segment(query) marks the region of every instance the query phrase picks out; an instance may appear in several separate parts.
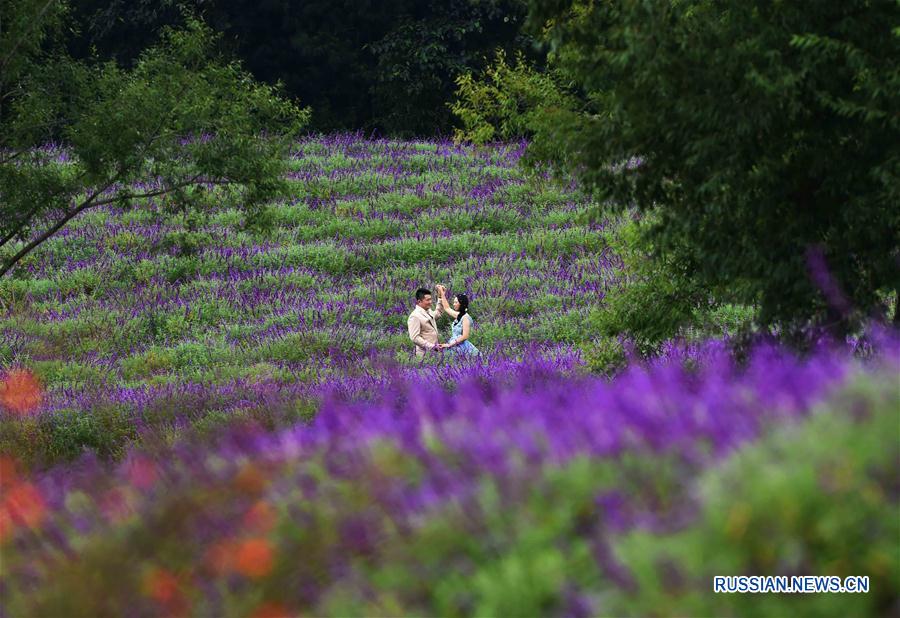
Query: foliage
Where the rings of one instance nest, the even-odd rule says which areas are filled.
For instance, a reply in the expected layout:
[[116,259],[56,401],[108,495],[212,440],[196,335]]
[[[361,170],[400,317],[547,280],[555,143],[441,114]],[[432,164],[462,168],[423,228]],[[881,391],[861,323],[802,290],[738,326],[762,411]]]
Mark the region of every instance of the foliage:
[[614,375],[627,365],[627,360],[624,347],[618,339],[610,336],[601,336],[582,346],[586,364],[593,372],[610,376]]
[[[10,110],[2,122],[0,173],[0,224],[1,276],[80,213],[108,203],[126,207],[156,196],[173,209],[183,212],[207,201],[205,195],[211,187],[223,187],[219,199],[229,198],[241,206],[251,223],[263,210],[263,206],[289,188],[282,177],[286,150],[309,114],[279,96],[276,88],[254,83],[235,63],[226,63],[214,54],[215,35],[202,23],[189,19],[186,29],[165,31],[161,44],[143,52],[133,70],[124,70],[111,63],[88,65],[58,54],[42,54],[33,49],[27,67],[2,95],[11,98]],[[40,145],[54,137],[65,143],[65,151]]]
[[[786,327],[813,319],[847,320],[850,305],[865,314],[880,310],[882,297],[900,287],[897,240],[900,235],[900,121],[895,111],[900,105],[900,6],[893,0],[834,2],[820,1],[811,5],[729,0],[695,0],[656,3],[531,0],[529,20],[547,43],[557,69],[586,93],[586,108],[542,116],[541,142],[562,146],[563,154],[550,156],[559,168],[575,173],[606,207],[654,213],[655,244],[661,253],[696,266],[689,276],[710,291],[726,288],[741,304],[760,305],[760,322]],[[845,302],[830,297],[831,316],[819,287],[839,291]],[[810,276],[809,254],[821,250],[823,259],[813,266],[819,273]],[[822,285],[825,270],[832,275],[835,285]]]
[[532,66],[521,52],[517,53],[515,66],[508,65],[504,50],[498,50],[492,64],[485,68],[483,75],[476,79],[471,72],[459,75],[456,80],[457,89],[450,109],[464,126],[455,132],[455,140],[483,144],[489,141],[531,137],[539,128],[541,115],[552,114],[555,109],[574,109],[577,104],[575,97],[567,93],[561,84],[559,75],[551,70],[542,72]]
[[[292,2],[283,0],[260,3],[247,0],[191,0],[186,3],[203,16],[218,31],[224,34],[223,45],[232,51],[258,79],[271,83],[282,81],[288,94],[313,106],[312,129],[323,131],[366,129],[396,135],[432,136],[451,132],[452,118],[445,104],[452,94],[456,74],[480,69],[495,49],[530,49],[528,38],[519,32],[526,12],[524,0],[393,0],[382,2],[353,0]],[[113,58],[126,66],[141,48],[160,26],[182,23],[170,0],[138,0],[126,3],[111,3],[100,0],[72,0],[76,20],[82,30],[69,47],[77,58],[87,58],[93,46],[102,59]]]
[[686,252],[658,254],[648,233],[646,219],[639,221],[631,220],[607,233],[611,248],[622,261],[620,284],[610,287],[605,296],[603,305],[591,310],[590,321],[593,329],[608,337],[621,336],[630,339],[642,354],[653,354],[662,342],[694,332],[700,333],[702,338],[735,335],[751,326],[752,310],[742,311],[733,306],[728,310],[722,300],[727,298],[727,290],[712,295],[692,277],[697,265],[686,259]]
[[[304,403],[293,406],[294,425],[273,434],[251,421],[271,409],[264,390],[238,412],[249,424],[220,435],[214,447],[191,441],[162,451],[132,450],[114,467],[90,459],[29,478],[14,461],[2,458],[4,491],[0,504],[4,612],[13,615],[193,614],[224,615],[600,615],[876,615],[890,611],[898,597],[896,538],[897,341],[888,339],[881,355],[864,366],[841,349],[822,349],[802,360],[777,347],[758,348],[743,371],[713,349],[689,373],[677,361],[632,367],[614,380],[564,376],[538,361],[508,373],[458,375],[452,395],[435,383],[400,378],[374,388],[376,396],[362,403],[329,396],[311,422]],[[712,595],[712,574],[868,574],[872,591],[866,595]],[[149,422],[173,422],[199,399],[186,393],[145,415]],[[205,431],[219,418],[212,414],[203,421]]]
[[[889,615],[895,606],[900,583],[895,539],[900,535],[896,498],[898,447],[896,432],[900,403],[896,389],[882,389],[862,379],[848,392],[843,394],[801,427],[793,428],[742,451],[719,470],[709,472],[700,483],[702,505],[694,524],[682,532],[668,536],[636,531],[617,544],[619,558],[633,570],[637,588],[626,604],[632,614],[644,615],[664,606],[670,615],[759,616],[785,615],[824,616],[847,615]],[[867,594],[789,595],[709,594],[714,575],[729,574],[868,576],[870,589]]]
[[54,34],[58,34],[67,15],[67,7],[64,3],[51,0],[1,0],[0,5],[0,83],[0,121],[5,117],[7,100],[16,95],[18,80],[32,68],[34,60],[42,48]]
[[487,55],[498,49],[524,48],[526,41],[519,35],[520,25],[525,16],[525,3],[519,0],[429,0],[414,3],[385,37],[369,46],[377,59],[376,78],[372,93],[378,105],[379,121],[384,130],[397,134],[417,135],[449,132],[453,121],[445,103],[452,93],[456,76],[483,66]]

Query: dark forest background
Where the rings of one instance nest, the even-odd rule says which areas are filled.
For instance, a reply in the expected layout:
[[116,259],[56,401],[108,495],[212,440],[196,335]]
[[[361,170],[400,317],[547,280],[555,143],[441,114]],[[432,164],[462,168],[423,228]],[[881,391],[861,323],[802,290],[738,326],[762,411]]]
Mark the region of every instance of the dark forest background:
[[269,83],[282,81],[287,93],[313,109],[310,129],[317,131],[362,130],[404,137],[450,133],[454,119],[446,103],[453,98],[455,76],[468,71],[479,71],[493,58],[495,50],[534,52],[534,42],[521,31],[528,7],[524,0],[192,0],[178,3],[168,0],[72,0],[71,7],[72,36],[68,38],[69,53],[77,59],[116,60],[123,68],[131,65],[142,51],[156,41],[161,26],[182,24],[184,6],[204,19],[212,28],[224,34],[223,44],[256,78]]

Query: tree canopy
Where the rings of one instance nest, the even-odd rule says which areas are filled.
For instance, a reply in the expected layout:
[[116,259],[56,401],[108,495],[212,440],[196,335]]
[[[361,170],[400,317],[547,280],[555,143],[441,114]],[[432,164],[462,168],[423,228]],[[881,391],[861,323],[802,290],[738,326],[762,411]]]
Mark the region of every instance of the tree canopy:
[[[546,42],[552,61],[585,95],[580,105],[537,116],[532,130],[560,168],[571,171],[611,209],[636,208],[644,214],[658,252],[682,255],[680,262],[692,264],[690,276],[710,290],[725,290],[740,302],[759,305],[761,323],[786,325],[815,319],[834,320],[841,304],[869,314],[900,288],[900,114],[900,5],[894,0],[821,1],[796,5],[758,0],[680,0],[668,2],[594,2],[579,0],[531,0],[529,21]],[[824,278],[830,295],[841,295],[843,302],[828,301],[822,293]]]
[[[312,107],[311,129],[322,131],[358,129],[396,135],[432,135],[451,132],[453,119],[446,105],[452,94],[456,75],[462,72],[481,69],[497,47],[507,50],[522,49],[533,53],[531,41],[520,32],[526,13],[526,0],[310,0],[299,3],[286,0],[271,0],[263,3],[240,0],[178,0],[202,16],[211,27],[223,34],[222,43],[256,78],[267,83],[284,82],[285,93]],[[174,8],[175,0],[139,0],[113,3],[97,0],[72,0],[73,20],[80,32],[68,42],[71,55],[85,60],[93,53],[126,67],[149,44],[160,26],[182,24],[181,13]]]
[[[93,64],[75,61],[59,50],[50,51],[33,41],[17,46],[16,39],[46,31],[63,9],[40,9],[53,3],[5,1],[4,13],[13,15],[13,22],[32,26],[0,30],[0,62],[18,68],[12,73],[4,73],[2,98],[7,101],[0,127],[0,277],[78,214],[104,204],[132,205],[151,197],[164,196],[181,209],[199,200],[206,189],[225,187],[221,199],[232,197],[253,224],[265,204],[285,191],[286,150],[308,118],[308,111],[281,97],[275,87],[258,84],[234,62],[226,61],[215,52],[216,37],[208,27],[190,17],[184,29],[165,29],[160,42],[142,53],[133,69],[125,70],[110,62]],[[51,139],[60,143],[60,151],[45,146]]]

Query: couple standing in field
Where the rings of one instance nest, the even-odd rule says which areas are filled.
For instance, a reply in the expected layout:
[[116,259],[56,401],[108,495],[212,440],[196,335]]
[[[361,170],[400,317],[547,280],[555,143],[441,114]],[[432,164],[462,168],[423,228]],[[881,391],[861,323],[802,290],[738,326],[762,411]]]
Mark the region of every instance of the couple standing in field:
[[[465,294],[458,294],[453,299],[452,308],[446,297],[446,288],[441,285],[436,285],[440,299],[437,308],[432,310],[433,301],[431,291],[425,288],[419,288],[415,293],[416,306],[408,318],[407,324],[409,336],[415,345],[416,356],[422,359],[428,352],[448,350],[457,357],[470,357],[479,355],[478,349],[471,343],[470,338],[475,323],[468,313],[469,301]],[[439,333],[435,321],[443,312],[454,318],[451,340],[444,344],[439,343]]]

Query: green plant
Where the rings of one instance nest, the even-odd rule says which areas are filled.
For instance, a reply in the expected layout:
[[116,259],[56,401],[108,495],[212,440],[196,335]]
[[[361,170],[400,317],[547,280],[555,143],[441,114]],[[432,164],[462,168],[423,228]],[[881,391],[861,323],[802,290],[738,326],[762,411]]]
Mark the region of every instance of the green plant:
[[[282,176],[287,148],[310,114],[280,96],[277,88],[254,82],[236,63],[223,62],[216,52],[217,36],[200,21],[189,17],[183,29],[164,29],[161,43],[144,51],[130,71],[111,63],[92,65],[76,61],[59,51],[47,51],[38,44],[65,11],[65,3],[4,2],[4,25],[14,24],[0,32],[0,100],[5,101],[0,120],[0,249],[4,258],[0,265],[0,278],[71,221],[103,205],[115,204],[126,207],[154,198],[164,201],[165,210],[183,213],[190,230],[189,214],[209,203],[207,184],[223,187],[220,198],[229,198],[246,213],[248,226],[265,217],[265,204],[289,188]],[[40,148],[50,135],[66,143],[67,165],[57,162],[58,153]],[[154,186],[135,189],[135,183],[153,178]],[[106,214],[99,213],[92,223],[101,225]]]
[[562,88],[558,73],[539,71],[532,66],[521,52],[517,53],[515,66],[508,65],[505,50],[496,51],[494,62],[485,69],[483,75],[476,78],[471,72],[456,77],[455,101],[450,104],[450,109],[464,127],[455,130],[455,140],[484,144],[491,141],[528,137],[534,133],[536,120],[548,108],[560,107],[565,108],[575,107],[575,100]]
[[613,375],[626,365],[626,357],[624,349],[619,340],[613,337],[598,337],[580,347],[589,370],[595,373]]
[[114,460],[121,456],[128,441],[136,437],[136,430],[133,422],[119,407],[110,404],[96,406],[88,413],[77,411],[62,411],[42,418],[38,426],[43,438],[47,443],[41,453],[53,462],[74,460],[86,450],[94,451],[101,459]]
[[[895,493],[898,480],[897,463],[900,451],[896,437],[900,400],[893,375],[874,378],[858,377],[852,387],[799,427],[787,428],[736,454],[722,469],[708,472],[700,483],[700,510],[696,522],[682,532],[664,536],[636,530],[617,543],[617,553],[636,578],[634,594],[616,593],[615,613],[642,615],[665,606],[673,615],[783,616],[886,615],[895,605],[900,583],[900,560],[895,550],[900,531]],[[870,582],[869,594],[710,594],[714,575],[868,575]]]
[[693,266],[690,261],[656,253],[654,244],[648,236],[646,224],[632,221],[625,222],[614,231],[606,234],[611,250],[623,263],[618,284],[609,288],[600,306],[591,309],[588,320],[591,331],[606,337],[624,336],[634,341],[640,352],[645,354],[653,352],[660,343],[684,333],[686,329],[703,326],[712,319],[709,313],[718,307],[719,301],[692,277]]
[[181,230],[167,233],[160,242],[159,246],[162,250],[167,251],[174,249],[179,256],[189,256],[197,254],[200,250],[212,244],[212,238],[208,233],[202,232],[194,232],[185,230]]
[[542,162],[550,161],[567,176],[573,172],[604,208],[622,211],[634,208],[653,217],[654,242],[660,259],[691,262],[690,280],[712,292],[728,288],[739,304],[760,307],[760,324],[786,327],[815,321],[850,326],[849,305],[863,313],[883,312],[880,296],[900,289],[897,239],[900,234],[900,116],[900,72],[897,68],[899,11],[896,1],[851,0],[800,5],[762,0],[696,0],[657,2],[530,1],[529,23],[552,51],[554,66],[585,94],[585,107],[540,115],[532,152]]

